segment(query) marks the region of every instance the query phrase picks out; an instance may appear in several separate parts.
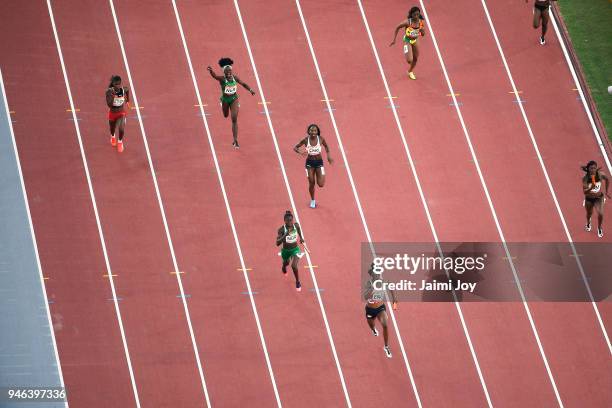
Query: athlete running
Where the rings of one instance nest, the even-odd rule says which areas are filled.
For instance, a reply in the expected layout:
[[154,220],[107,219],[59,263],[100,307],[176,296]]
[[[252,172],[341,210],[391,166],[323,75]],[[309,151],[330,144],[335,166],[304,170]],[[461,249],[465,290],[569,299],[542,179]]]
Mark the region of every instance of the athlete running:
[[[598,215],[598,227],[597,231],[599,239],[603,237],[603,231],[602,227],[604,210],[604,205],[606,198],[610,199],[608,177],[600,171],[595,161],[589,161],[586,166],[581,167],[584,172],[586,173],[582,179],[583,191],[585,196],[584,205],[586,212],[586,216],[587,222],[585,226],[585,231],[592,231],[591,220],[594,207],[597,211]],[[605,195],[602,189],[602,181],[605,181]]]
[[232,66],[233,60],[229,58],[221,58],[218,63],[222,68],[223,72],[223,76],[219,76],[215,74],[211,66],[208,66],[207,69],[212,77],[220,82],[222,93],[220,99],[222,106],[222,111],[225,118],[229,116],[231,110],[232,129],[233,141],[232,145],[237,149],[239,148],[238,139],[238,127],[237,120],[240,106],[238,101],[237,86],[239,84],[249,91],[251,95],[255,95],[255,92],[245,83],[238,78],[233,72]]
[[291,211],[287,210],[284,216],[284,224],[279,228],[276,240],[276,245],[278,246],[282,244],[281,255],[283,261],[282,264],[282,273],[286,276],[287,272],[286,268],[290,262],[296,281],[296,289],[299,293],[301,290],[301,284],[299,279],[298,266],[298,262],[302,255],[298,242],[305,245],[299,224],[295,223]]
[[[113,75],[110,80],[110,83],[106,92],[106,102],[109,109],[108,117],[110,130],[110,142],[113,147],[117,147],[118,152],[121,153],[124,151],[123,139],[124,135],[127,112],[126,108],[129,108],[129,104],[130,96],[128,87],[123,87],[121,77],[117,75]],[[119,131],[118,139],[117,141],[116,133],[117,125]]]
[[405,34],[403,38],[404,45],[403,50],[406,60],[409,65],[408,75],[410,79],[415,80],[417,79],[413,71],[417,63],[419,55],[418,38],[425,35],[424,24],[424,19],[418,7],[412,7],[409,12],[406,20],[403,21],[396,27],[393,39],[389,46],[394,46],[398,32],[402,29],[405,29]]
[[[321,136],[319,127],[315,124],[310,124],[307,129],[308,136],[301,140],[298,144],[294,146],[294,151],[307,157],[305,165],[306,169],[306,173],[309,181],[309,190],[311,198],[310,208],[316,208],[315,193],[315,181],[319,188],[323,188],[325,184],[325,176],[324,165],[322,157],[322,147],[324,147],[327,155],[327,160],[330,165],[334,162],[330,155],[330,151],[325,139]],[[305,151],[300,150],[300,146],[305,146]]]

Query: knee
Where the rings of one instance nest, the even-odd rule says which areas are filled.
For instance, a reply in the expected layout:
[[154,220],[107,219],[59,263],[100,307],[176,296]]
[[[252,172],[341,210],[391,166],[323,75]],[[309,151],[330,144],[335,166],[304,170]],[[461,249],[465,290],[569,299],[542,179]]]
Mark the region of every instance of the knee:
[[295,272],[299,271],[298,270],[298,266],[294,264],[292,264],[292,270]]
[[233,124],[236,124],[237,122],[237,117],[236,115],[232,115],[232,118],[231,119]]

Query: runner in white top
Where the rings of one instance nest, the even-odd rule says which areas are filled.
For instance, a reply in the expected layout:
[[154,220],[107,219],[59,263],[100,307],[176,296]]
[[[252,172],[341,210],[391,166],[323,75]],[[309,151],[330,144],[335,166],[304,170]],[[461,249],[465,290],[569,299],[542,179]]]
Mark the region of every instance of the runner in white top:
[[[370,278],[366,283],[366,286],[363,293],[363,297],[366,302],[365,309],[367,323],[374,336],[378,336],[379,333],[375,327],[375,322],[377,318],[380,322],[383,328],[384,351],[388,359],[392,357],[388,342],[388,320],[385,303],[386,297],[385,290],[375,289],[374,282],[382,280],[382,274],[376,274],[373,270],[373,264],[368,271]],[[390,290],[392,301],[393,309],[397,310],[397,303],[394,291]]]
[[[591,231],[591,219],[593,208],[596,208],[598,213],[598,237],[603,238],[603,228],[602,230],[604,202],[606,198],[610,199],[608,177],[600,171],[595,161],[589,161],[586,166],[582,166],[582,170],[586,173],[582,179],[583,187],[583,191],[585,196],[584,205],[586,212],[587,223],[585,227],[586,232]],[[605,182],[605,195],[602,189],[602,181]]]
[[[302,155],[307,156],[305,167],[307,176],[309,181],[309,190],[311,198],[310,207],[316,208],[315,193],[315,182],[322,189],[325,184],[325,174],[322,156],[322,147],[324,147],[327,155],[327,159],[330,164],[334,163],[332,157],[331,159],[329,148],[325,140],[320,134],[320,130],[317,124],[310,124],[307,129],[308,136],[303,139],[294,147],[294,151]],[[301,152],[300,147],[305,145],[305,150]]]

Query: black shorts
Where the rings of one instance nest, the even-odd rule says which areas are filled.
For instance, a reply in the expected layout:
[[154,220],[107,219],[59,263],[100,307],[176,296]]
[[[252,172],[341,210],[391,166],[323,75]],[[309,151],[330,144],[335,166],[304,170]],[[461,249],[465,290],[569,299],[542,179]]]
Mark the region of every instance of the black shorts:
[[318,168],[323,167],[324,164],[322,159],[312,159],[308,158],[306,161],[305,166],[307,168],[314,168],[314,169]]
[[386,308],[385,303],[377,308],[370,308],[370,307],[366,305],[365,308],[366,318],[368,319],[372,319],[376,318],[379,313],[383,311],[386,311]]
[[542,12],[544,12],[548,10],[549,8],[549,4],[543,4],[534,3],[534,7]]

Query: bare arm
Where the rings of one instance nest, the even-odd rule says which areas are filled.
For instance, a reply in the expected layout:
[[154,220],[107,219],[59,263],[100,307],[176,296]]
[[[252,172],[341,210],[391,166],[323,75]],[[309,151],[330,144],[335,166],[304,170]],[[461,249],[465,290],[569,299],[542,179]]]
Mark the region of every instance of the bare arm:
[[324,138],[323,137],[319,137],[321,138],[321,143],[325,149],[327,156],[328,161],[331,165],[333,162],[333,160],[330,155],[330,150]]
[[404,20],[397,26],[394,33],[393,40],[390,44],[389,46],[393,46],[395,43],[398,32],[403,28],[405,29],[408,25],[408,20]]
[[113,106],[113,96],[114,92],[112,88],[108,88],[106,92],[106,98],[107,106],[110,108],[114,107]]
[[298,144],[294,146],[293,150],[297,153],[301,154],[303,153],[299,151],[299,148],[304,145],[306,145],[306,142],[307,138],[303,138]]
[[281,245],[286,235],[282,226],[278,231],[277,239],[276,240],[276,244],[277,246]]
[[600,177],[605,183],[605,194],[608,199],[612,198],[609,193],[609,179],[605,174],[601,173],[600,172]]
[[301,228],[298,223],[295,223],[295,227],[297,230],[298,234],[300,238],[300,243],[304,244],[304,240],[302,236]]
[[253,95],[255,95],[255,92],[251,89],[249,85],[248,85],[244,82],[239,79],[235,74],[234,77],[237,83],[238,83],[244,87],[246,89]]
[[207,69],[211,76],[215,79],[221,82],[223,79],[223,77],[221,76],[216,75],[213,70],[211,66],[208,66]]

